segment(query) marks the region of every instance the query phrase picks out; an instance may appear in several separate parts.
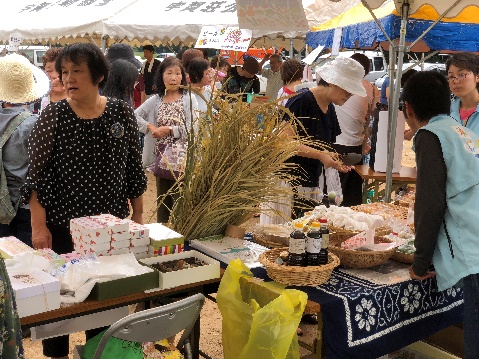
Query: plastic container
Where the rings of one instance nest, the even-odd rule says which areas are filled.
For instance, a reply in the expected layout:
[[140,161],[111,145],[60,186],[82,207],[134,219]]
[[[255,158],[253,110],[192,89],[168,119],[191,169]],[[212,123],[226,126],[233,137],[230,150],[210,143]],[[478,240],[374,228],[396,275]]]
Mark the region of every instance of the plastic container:
[[295,223],[294,227],[294,231],[290,234],[289,245],[289,253],[287,261],[287,264],[291,266],[304,266],[305,261],[306,241],[306,237],[303,231],[303,225],[300,223]]

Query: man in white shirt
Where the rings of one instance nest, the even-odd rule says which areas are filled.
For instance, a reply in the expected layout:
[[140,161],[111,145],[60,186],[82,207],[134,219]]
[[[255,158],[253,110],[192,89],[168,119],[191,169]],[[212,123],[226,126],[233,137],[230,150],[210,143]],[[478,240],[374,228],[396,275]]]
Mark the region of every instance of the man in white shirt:
[[[335,106],[336,115],[341,129],[341,134],[336,137],[336,142],[334,147],[336,151],[342,154],[353,153],[365,155],[369,150],[368,139],[368,120],[379,99],[379,92],[376,87],[366,80],[363,79],[362,83],[367,93],[365,97],[354,95],[341,106]],[[343,195],[343,206],[352,206],[362,204],[362,178],[354,171],[347,173],[340,173],[341,184]],[[369,74],[370,60],[363,54],[357,53],[350,57],[362,64],[365,70],[365,75]]]
[[[267,53],[260,63],[260,70],[261,71],[257,72],[267,79],[266,96],[271,100],[277,99],[277,95],[283,84],[281,77],[280,69],[282,64],[282,59],[280,55],[276,54],[271,55]],[[270,69],[263,69],[262,67],[267,60],[270,60]]]

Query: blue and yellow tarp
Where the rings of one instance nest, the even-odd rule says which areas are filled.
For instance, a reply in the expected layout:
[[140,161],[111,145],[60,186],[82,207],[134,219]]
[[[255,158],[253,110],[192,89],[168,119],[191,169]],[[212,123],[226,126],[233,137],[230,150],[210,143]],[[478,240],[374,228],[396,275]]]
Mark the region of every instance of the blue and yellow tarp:
[[[388,40],[376,23],[366,7],[359,4],[325,23],[315,27],[307,34],[306,43],[314,48],[320,45],[331,47],[333,40],[333,36],[335,28],[342,28],[341,48],[369,48],[377,43]],[[454,17],[445,17],[432,28],[423,39],[426,45],[432,50],[449,50],[479,52],[479,8],[475,6],[467,6]],[[431,24],[441,16],[432,5],[423,5],[418,10],[408,17],[406,37],[406,42],[413,42],[428,29]],[[390,0],[374,11],[376,16],[391,39],[398,39],[400,30],[400,15],[396,10],[394,2]]]

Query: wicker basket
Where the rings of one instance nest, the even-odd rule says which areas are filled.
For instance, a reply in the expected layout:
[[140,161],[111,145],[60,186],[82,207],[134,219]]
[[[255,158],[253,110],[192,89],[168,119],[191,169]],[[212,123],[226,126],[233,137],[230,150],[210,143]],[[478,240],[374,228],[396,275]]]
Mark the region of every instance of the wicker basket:
[[398,262],[408,264],[413,264],[414,254],[407,254],[396,250],[393,254],[392,253],[391,259]]
[[272,249],[261,254],[259,258],[260,263],[265,267],[268,275],[274,281],[288,285],[301,286],[316,286],[324,283],[329,279],[334,268],[340,264],[338,257],[331,253],[328,253],[328,263],[320,266],[313,266],[299,267],[295,266],[279,265],[275,262],[281,252],[289,250],[287,247]]
[[336,227],[332,225],[328,225],[328,230],[329,228],[330,235],[334,234],[334,237],[341,242],[342,242],[360,233],[361,233],[361,231],[345,229],[346,228]]
[[[338,256],[343,266],[353,268],[370,268],[382,264],[390,258],[396,250],[396,248],[392,248],[384,251],[361,251],[341,248],[341,243],[343,240],[330,233],[330,238],[329,251]],[[391,241],[386,238],[379,236],[375,236],[375,243],[391,243]]]
[[271,249],[272,248],[281,248],[285,246],[283,245],[285,244],[274,241],[268,240],[264,234],[253,232],[253,241],[263,246]]
[[290,232],[292,232],[292,229],[287,229],[285,226],[272,224],[267,224],[265,225],[257,225],[252,231],[253,235],[253,239],[255,242],[268,248],[278,248],[288,246]]

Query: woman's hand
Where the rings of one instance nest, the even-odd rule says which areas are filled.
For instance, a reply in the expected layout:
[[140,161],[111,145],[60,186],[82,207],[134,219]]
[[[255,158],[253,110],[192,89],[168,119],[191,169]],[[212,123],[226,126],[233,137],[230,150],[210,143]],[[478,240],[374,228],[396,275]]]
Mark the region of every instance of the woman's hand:
[[152,137],[158,139],[166,136],[170,134],[170,127],[168,126],[161,126],[157,128],[155,129],[157,130],[152,131]]
[[34,249],[52,248],[52,236],[46,225],[46,224],[42,225],[36,225],[32,226],[32,244]]
[[429,271],[423,276],[419,276],[414,273],[412,266],[409,267],[409,272],[411,279],[416,280],[424,280],[435,276],[437,274],[433,271]]
[[354,167],[355,166],[347,166],[340,162],[335,160],[329,155],[325,153],[319,158],[319,159],[323,164],[325,168],[327,168],[331,167],[339,171],[340,172],[347,172],[351,171]]

